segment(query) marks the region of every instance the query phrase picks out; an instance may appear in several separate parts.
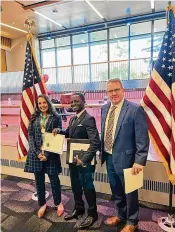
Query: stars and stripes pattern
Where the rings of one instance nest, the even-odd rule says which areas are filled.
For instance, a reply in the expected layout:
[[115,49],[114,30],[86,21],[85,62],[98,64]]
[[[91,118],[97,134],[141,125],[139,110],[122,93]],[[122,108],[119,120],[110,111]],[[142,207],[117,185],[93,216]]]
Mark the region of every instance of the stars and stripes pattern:
[[159,54],[158,58],[153,69],[149,83],[147,87],[145,95],[142,100],[141,104],[143,107],[147,115],[149,132],[151,140],[155,149],[160,157],[166,168],[168,174],[169,180],[173,183],[175,183],[175,18],[171,9],[169,12],[169,20],[166,32],[165,32],[161,48]]
[[46,94],[46,90],[44,84],[41,79],[37,66],[34,54],[33,53],[30,43],[30,41],[27,41],[26,51],[25,58],[25,62],[24,73],[23,82],[22,95],[20,111],[19,135],[18,138],[17,147],[19,156],[19,160],[20,159],[26,156],[29,148],[28,141],[28,127],[31,116],[34,112],[36,99],[41,94]]

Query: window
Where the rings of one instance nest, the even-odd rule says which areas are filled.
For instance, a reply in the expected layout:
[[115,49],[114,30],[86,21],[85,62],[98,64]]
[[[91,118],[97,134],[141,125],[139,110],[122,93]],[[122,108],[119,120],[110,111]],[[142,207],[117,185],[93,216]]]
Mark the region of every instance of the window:
[[154,32],[164,32],[165,31],[167,26],[166,19],[163,19],[159,20],[155,20],[154,23]]
[[103,31],[91,32],[90,35],[90,40],[91,42],[96,41],[107,40],[107,30],[101,30]]
[[128,37],[128,26],[124,26],[120,27],[112,28],[109,30],[109,34],[110,40],[112,39],[116,39],[126,37]]
[[73,41],[73,44],[78,44],[87,43],[88,41],[88,33],[84,33],[84,34],[75,35],[72,37]]
[[131,59],[138,58],[146,58],[150,57],[151,53],[151,35],[146,35],[148,36],[142,36],[132,37],[131,40],[131,46],[130,44],[131,50],[131,56],[130,54]]
[[153,44],[153,59],[156,60],[158,56],[160,50],[163,40],[164,33],[156,33],[155,35],[154,33]]
[[58,47],[70,45],[70,36],[65,36],[67,37],[57,38],[56,41],[56,46]]
[[98,62],[107,62],[107,42],[101,42],[103,43],[97,42],[93,43],[91,43],[91,63]]
[[[55,50],[48,49],[50,50],[43,50],[41,54],[42,56],[42,69],[43,67],[42,72],[44,74],[48,74],[49,78],[48,82],[46,83],[49,84],[56,84],[56,68],[53,68],[54,67],[56,66],[55,61]],[[48,67],[52,67],[52,68],[48,68]]]
[[143,22],[145,23],[141,23],[133,24],[131,26],[131,36],[135,35],[144,34],[151,33],[151,22]]
[[123,27],[118,27],[110,29],[109,34],[110,32],[110,42],[109,46],[110,50],[110,78],[119,78],[122,80],[127,80],[128,78],[128,45],[128,33],[129,31],[128,26],[121,26]]
[[55,61],[55,50],[54,50],[48,49],[50,50],[43,50],[41,54],[42,54],[42,66],[43,68],[48,67],[54,67],[56,66]]
[[78,46],[74,46],[73,49],[73,58],[74,64],[85,64],[89,63],[89,51],[88,44],[84,44],[86,45]]
[[111,40],[110,43],[110,61],[124,60],[128,60],[128,40],[127,38],[125,39],[121,39]]
[[136,36],[132,37],[130,45],[131,47],[131,51],[130,58],[131,56],[130,63],[130,78],[133,79],[138,79],[149,78],[151,66],[150,62],[151,52],[151,35],[147,35],[145,36]]
[[127,60],[128,60],[128,26],[121,26],[123,27],[118,27],[110,29],[109,34],[110,32],[110,61]]
[[52,48],[54,47],[54,39],[50,40],[47,40],[41,41],[41,49]]
[[66,46],[68,47],[62,47],[57,50],[57,58],[58,66],[64,66],[71,65],[71,50],[70,46]]

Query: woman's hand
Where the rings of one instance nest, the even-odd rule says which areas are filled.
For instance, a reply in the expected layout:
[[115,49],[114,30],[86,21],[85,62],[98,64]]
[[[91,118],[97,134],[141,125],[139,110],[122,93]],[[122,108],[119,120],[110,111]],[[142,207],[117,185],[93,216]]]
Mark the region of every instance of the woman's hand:
[[59,128],[56,128],[52,130],[53,135],[55,136],[60,132]]
[[40,157],[40,161],[47,161],[47,157],[45,155],[42,155],[41,159]]
[[41,159],[41,158],[44,154],[41,152],[38,156],[39,159]]

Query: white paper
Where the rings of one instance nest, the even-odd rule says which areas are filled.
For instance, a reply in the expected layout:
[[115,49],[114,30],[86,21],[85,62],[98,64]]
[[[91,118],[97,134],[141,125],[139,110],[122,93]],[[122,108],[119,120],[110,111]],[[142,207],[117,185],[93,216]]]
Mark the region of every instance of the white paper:
[[65,136],[63,135],[58,134],[54,136],[52,133],[44,133],[43,136],[43,143],[42,150],[51,152],[61,154],[63,153],[63,148]]
[[137,189],[141,188],[143,185],[143,170],[138,173],[140,174],[134,175],[132,173],[132,168],[128,168],[130,169],[124,169],[124,173],[125,185],[125,192],[126,194],[134,191]]

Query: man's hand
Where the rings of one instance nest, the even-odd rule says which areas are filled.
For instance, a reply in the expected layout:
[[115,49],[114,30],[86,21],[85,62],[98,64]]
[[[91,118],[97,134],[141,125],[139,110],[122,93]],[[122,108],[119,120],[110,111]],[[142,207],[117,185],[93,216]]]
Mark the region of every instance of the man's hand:
[[98,151],[96,153],[100,160],[101,160],[102,156],[102,153]]
[[134,164],[132,168],[132,174],[135,175],[139,174],[139,172],[143,170],[143,166],[139,164],[135,163]]
[[60,132],[59,128],[56,128],[52,130],[53,135],[55,136]]
[[76,165],[79,165],[84,166],[82,161],[78,158],[78,156],[77,154],[75,158],[74,156],[74,160],[76,161]]

